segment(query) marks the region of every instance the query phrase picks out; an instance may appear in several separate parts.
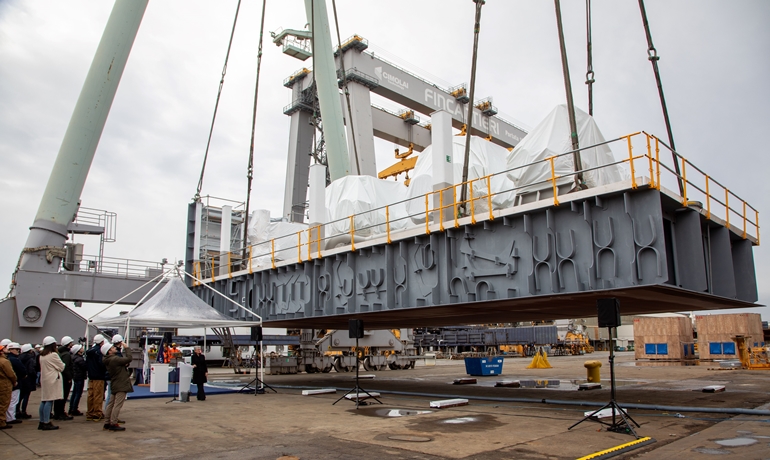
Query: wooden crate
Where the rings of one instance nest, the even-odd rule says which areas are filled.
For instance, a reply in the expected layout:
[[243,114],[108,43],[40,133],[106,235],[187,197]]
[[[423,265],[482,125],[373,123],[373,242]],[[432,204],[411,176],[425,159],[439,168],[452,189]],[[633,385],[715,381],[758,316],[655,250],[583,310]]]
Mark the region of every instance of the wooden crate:
[[[764,340],[764,333],[761,320],[761,315],[757,313],[740,313],[738,314],[703,315],[696,316],[696,325],[698,336],[699,357],[703,360],[722,359],[737,359],[737,348],[734,344],[733,338],[737,335],[749,336],[748,345],[761,344]],[[722,344],[719,353],[716,344]]]
[[683,360],[692,357],[693,328],[690,319],[684,316],[675,316],[673,317],[638,317],[634,319],[634,337],[635,359],[643,359]]

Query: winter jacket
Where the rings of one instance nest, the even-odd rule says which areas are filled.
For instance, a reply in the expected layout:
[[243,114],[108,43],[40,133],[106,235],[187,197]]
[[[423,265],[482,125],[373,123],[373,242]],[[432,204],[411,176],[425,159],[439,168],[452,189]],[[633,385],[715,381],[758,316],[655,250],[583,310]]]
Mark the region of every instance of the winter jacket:
[[14,372],[17,378],[17,382],[14,389],[19,389],[21,381],[27,377],[27,373],[26,369],[17,356],[13,354],[9,353],[7,357],[10,362]]
[[205,355],[193,353],[191,360],[191,364],[195,366],[193,369],[192,382],[194,384],[202,383],[206,383],[207,379],[206,374],[208,371],[205,358]]
[[130,349],[127,347],[123,349],[125,357],[118,356],[117,354],[112,354],[104,357],[103,361],[110,376],[111,387],[111,393],[114,394],[121,392],[129,393],[134,391],[130,379],[129,371],[127,367],[132,361],[132,357]]
[[63,398],[63,389],[61,373],[66,366],[57,353],[52,352],[45,355],[40,354],[41,382],[41,401],[54,401]]
[[79,353],[72,355],[73,381],[79,382],[85,380],[87,375],[87,366],[84,357]]
[[107,380],[107,373],[106,368],[103,363],[103,357],[98,344],[96,344],[86,351],[87,376],[89,380]]
[[8,359],[4,357],[0,357],[0,394],[7,393],[9,396],[17,382],[16,375],[13,370],[12,366]]
[[58,352],[61,359],[65,366],[64,370],[61,373],[63,379],[71,381],[73,379],[72,360],[72,356],[69,347],[63,345],[58,348]]
[[21,390],[31,392],[36,390],[36,354],[33,350],[25,353],[20,354],[19,358],[27,373],[27,378],[21,381],[19,387]]

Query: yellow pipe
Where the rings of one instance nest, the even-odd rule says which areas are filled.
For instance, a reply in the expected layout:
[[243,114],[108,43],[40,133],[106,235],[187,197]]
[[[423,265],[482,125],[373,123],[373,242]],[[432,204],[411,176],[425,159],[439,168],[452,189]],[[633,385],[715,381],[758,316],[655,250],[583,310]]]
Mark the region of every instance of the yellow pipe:
[[425,210],[426,208],[425,215],[426,222],[425,225],[425,232],[426,234],[430,234],[429,225],[429,203],[428,205],[429,197],[429,193],[426,193],[425,198]]
[[469,197],[471,212],[471,222],[472,224],[476,224],[475,214],[474,203],[475,197],[474,199],[474,194],[472,186],[474,181],[473,179],[469,181],[468,189],[469,191]]
[[491,175],[487,175],[487,184],[488,192],[487,196],[488,200],[489,216],[489,220],[494,220],[492,205],[491,190]]
[[656,188],[653,167],[653,162],[651,150],[650,135],[645,133],[646,137],[647,155],[649,162],[649,167],[651,186],[652,188]]
[[627,138],[629,156],[630,172],[631,173],[632,189],[636,189],[637,187],[635,176],[634,160],[632,152],[633,146],[632,148],[631,134]]
[[390,234],[389,214],[389,206],[386,205],[386,223],[387,243],[390,244],[392,242]]
[[709,177],[707,174],[705,177],[706,199],[706,219],[710,219],[711,215],[710,208],[710,203],[709,182]]
[[351,251],[355,251],[354,234],[355,229],[354,226],[354,215],[350,215],[350,225],[351,245]]
[[683,191],[683,195],[684,195],[682,199],[683,206],[687,206],[687,184],[688,182],[686,176],[686,165],[687,161],[683,156],[682,158],[682,175]]
[[275,250],[274,239],[272,239],[271,242],[271,258],[272,268],[275,269],[276,269],[275,258]]
[[554,206],[559,206],[559,204],[557,192],[556,179],[554,161],[554,157],[552,156],[548,158],[551,168],[551,178],[553,190],[554,200]]

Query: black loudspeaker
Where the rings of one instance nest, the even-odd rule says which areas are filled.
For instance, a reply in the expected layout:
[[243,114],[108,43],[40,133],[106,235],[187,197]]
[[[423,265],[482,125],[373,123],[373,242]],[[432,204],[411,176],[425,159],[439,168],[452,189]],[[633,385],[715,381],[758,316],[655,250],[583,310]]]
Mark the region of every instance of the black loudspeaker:
[[621,324],[619,306],[619,300],[616,298],[602,298],[597,300],[598,322],[598,327],[619,327]]
[[364,329],[363,320],[355,319],[351,319],[349,322],[349,338],[359,338],[359,339],[364,337]]
[[251,335],[250,337],[251,341],[255,341],[258,342],[263,340],[263,334],[262,327],[260,326],[254,326],[252,327],[251,328]]

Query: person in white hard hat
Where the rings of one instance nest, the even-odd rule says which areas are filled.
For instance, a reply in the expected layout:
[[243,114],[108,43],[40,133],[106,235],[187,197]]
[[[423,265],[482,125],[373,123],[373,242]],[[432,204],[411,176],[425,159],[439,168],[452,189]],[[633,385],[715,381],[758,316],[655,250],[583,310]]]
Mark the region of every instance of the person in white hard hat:
[[27,377],[20,382],[20,397],[17,411],[18,413],[17,418],[24,420],[32,417],[27,411],[29,399],[31,392],[36,391],[36,380],[37,376],[36,359],[36,353],[31,344],[25,344],[21,346],[19,358],[27,373]]
[[[16,376],[10,363],[6,358],[6,346],[0,344],[0,414],[4,415],[10,404],[13,388],[16,384]],[[4,416],[0,416],[0,430],[12,428],[12,425],[7,424]]]
[[64,336],[61,340],[61,344],[58,349],[59,356],[65,365],[65,369],[61,372],[62,398],[54,402],[54,420],[67,421],[72,420],[72,416],[67,415],[66,410],[66,405],[72,385],[73,373],[72,362],[72,358],[70,350],[74,343],[72,338],[68,336]]
[[18,357],[21,347],[17,342],[12,342],[5,347],[8,352],[6,356],[9,361],[16,376],[16,383],[13,387],[10,403],[5,414],[5,419],[7,424],[15,424],[22,423],[22,420],[17,419],[17,410],[20,394],[20,381],[26,377],[26,369],[22,364]]
[[63,395],[63,388],[61,382],[61,372],[66,368],[64,364],[56,351],[56,339],[50,336],[46,336],[43,341],[43,349],[40,354],[41,386],[41,400],[39,408],[39,421],[38,430],[58,430],[58,426],[53,425],[50,421],[51,412],[54,401],[62,399]]
[[12,342],[10,339],[6,338],[0,341],[0,346],[6,347],[8,345]]
[[101,334],[97,334],[94,338],[94,345],[86,351],[86,359],[88,383],[87,407],[86,420],[97,422],[104,419],[103,409],[105,389],[105,381],[107,377],[106,368],[103,363],[103,356],[100,349],[105,342],[104,338]]
[[68,416],[81,416],[84,414],[77,409],[83,392],[87,371],[87,366],[83,356],[84,352],[83,348],[80,344],[76,344],[71,348],[73,373],[73,386],[69,405]]
[[[106,423],[104,425],[104,430],[117,431],[123,431],[126,429],[119,425],[120,421],[119,414],[128,393],[133,392],[133,388],[130,381],[128,367],[132,360],[131,350],[124,343],[120,343],[106,344],[102,347],[102,351],[105,355],[104,362],[110,376],[112,396],[105,410]],[[122,348],[125,353],[125,357],[117,356],[117,348]]]

